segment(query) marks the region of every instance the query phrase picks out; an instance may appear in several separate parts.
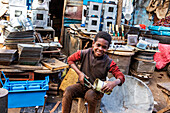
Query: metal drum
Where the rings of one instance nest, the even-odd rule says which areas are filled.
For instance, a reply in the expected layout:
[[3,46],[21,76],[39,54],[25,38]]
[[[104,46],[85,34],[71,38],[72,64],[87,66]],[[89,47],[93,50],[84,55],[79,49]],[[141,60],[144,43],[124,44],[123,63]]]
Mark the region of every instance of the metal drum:
[[1,88],[0,89],[0,113],[7,113],[8,111],[8,90]]

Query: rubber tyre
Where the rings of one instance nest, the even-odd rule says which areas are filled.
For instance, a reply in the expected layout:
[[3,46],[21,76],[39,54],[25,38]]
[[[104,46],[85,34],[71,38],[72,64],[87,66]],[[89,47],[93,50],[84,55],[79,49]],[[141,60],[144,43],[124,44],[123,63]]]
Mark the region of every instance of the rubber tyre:
[[154,52],[150,52],[142,51],[138,51],[138,52],[134,54],[139,55],[148,56],[152,56],[156,53]]
[[159,43],[168,44],[170,44],[170,36],[165,36],[157,35],[153,35],[152,38],[153,39],[159,40]]

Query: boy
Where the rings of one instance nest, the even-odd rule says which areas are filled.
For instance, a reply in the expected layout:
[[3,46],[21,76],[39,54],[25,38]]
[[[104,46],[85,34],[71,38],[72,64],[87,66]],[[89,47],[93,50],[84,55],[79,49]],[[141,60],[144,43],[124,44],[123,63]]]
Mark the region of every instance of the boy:
[[[85,77],[93,84],[96,78],[98,78],[103,81],[105,81],[108,83],[101,89],[104,92],[110,92],[115,86],[123,84],[125,80],[124,75],[120,71],[118,67],[114,61],[105,54],[105,53],[108,49],[111,42],[111,36],[106,32],[101,31],[103,32],[100,32],[96,35],[91,48],[84,50],[79,50],[70,56],[68,58],[68,62],[71,67],[75,70],[79,77],[79,82],[73,85],[67,87],[64,93],[62,103],[62,113],[70,113],[71,109],[72,99],[76,97],[82,97],[87,101],[88,105],[88,113],[95,113],[95,109],[97,104],[97,100],[100,100],[103,96],[104,94],[100,92],[90,89],[84,85],[84,77]],[[110,72],[116,77],[116,81],[106,81],[106,78],[108,72]],[[76,61],[81,61],[81,66],[79,70],[75,63]]]

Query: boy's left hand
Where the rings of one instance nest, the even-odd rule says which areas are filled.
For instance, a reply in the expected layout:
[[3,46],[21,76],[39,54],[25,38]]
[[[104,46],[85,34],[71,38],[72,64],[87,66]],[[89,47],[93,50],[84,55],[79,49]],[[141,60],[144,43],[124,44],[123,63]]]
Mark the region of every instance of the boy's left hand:
[[101,88],[101,91],[105,92],[103,93],[110,92],[111,92],[113,88],[117,85],[116,82],[112,81],[105,81],[107,84]]
[[120,79],[116,79],[115,81],[105,81],[107,84],[101,88],[101,91],[105,92],[103,93],[110,92],[111,92],[114,87],[116,86],[121,82]]

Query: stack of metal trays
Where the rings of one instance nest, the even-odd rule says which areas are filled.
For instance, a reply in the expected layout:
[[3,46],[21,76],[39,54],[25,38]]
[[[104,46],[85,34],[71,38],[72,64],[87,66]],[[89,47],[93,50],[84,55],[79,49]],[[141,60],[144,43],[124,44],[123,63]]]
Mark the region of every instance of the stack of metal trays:
[[38,45],[32,44],[18,44],[19,61],[20,64],[23,64],[28,65],[26,64],[31,65],[36,65],[38,62],[39,64],[39,62],[42,57],[42,55],[43,47]]
[[0,49],[0,65],[10,65],[12,61],[14,61],[17,57],[17,52],[16,51],[18,50],[10,50],[4,49]]
[[6,40],[5,38],[5,43],[4,43],[8,49],[17,49],[17,44],[21,43],[28,44],[34,44],[35,42],[34,32],[32,30],[28,31],[17,31],[11,32],[10,30],[6,29],[5,32]]

